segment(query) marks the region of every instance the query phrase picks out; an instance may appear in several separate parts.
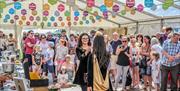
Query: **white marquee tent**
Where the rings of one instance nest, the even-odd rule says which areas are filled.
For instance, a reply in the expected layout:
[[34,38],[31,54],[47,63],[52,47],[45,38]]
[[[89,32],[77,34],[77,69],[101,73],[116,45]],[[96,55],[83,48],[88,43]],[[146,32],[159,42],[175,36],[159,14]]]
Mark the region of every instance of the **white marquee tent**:
[[[13,21],[16,22],[12,24],[9,22],[4,23],[4,18],[8,13],[9,9],[14,7],[13,1],[11,0],[6,0],[7,5],[3,10],[1,14],[2,18],[0,18],[0,28],[2,28],[10,32],[13,32],[9,30],[19,30],[32,28],[35,29],[42,28],[46,29],[54,27],[53,22],[57,23],[56,29],[60,28],[64,28],[63,27],[68,29],[73,30],[74,27],[79,28],[92,30],[90,29],[96,29],[97,27],[110,28],[127,27],[128,31],[128,33],[136,33],[140,32],[144,34],[152,34],[156,32],[160,31],[163,26],[171,26],[174,28],[180,28],[180,0],[174,0],[174,2],[167,10],[163,10],[162,6],[165,1],[166,0],[154,0],[154,4],[156,5],[156,9],[153,10],[145,7],[143,11],[138,13],[137,9],[133,8],[135,13],[131,15],[131,12],[127,11],[126,14],[122,15],[121,12],[119,12],[114,15],[113,14],[112,8],[107,8],[108,15],[109,15],[108,19],[104,19],[102,12],[100,11],[100,7],[104,2],[104,0],[95,0],[95,4],[91,11],[88,11],[89,13],[88,17],[85,18],[93,17],[96,18],[93,12],[96,11],[99,13],[99,18],[100,16],[101,20],[97,20],[93,23],[89,21],[89,23],[83,22],[83,11],[87,11],[87,7],[86,0],[75,0],[75,6],[71,6],[67,5],[67,0],[57,0],[56,4],[52,5],[47,2],[50,0],[20,0],[18,1],[22,4],[21,8],[27,10],[26,19],[27,20],[20,20],[22,17],[21,12],[21,10],[16,10],[15,8],[15,14],[9,16],[14,17],[14,15],[18,15],[19,16],[19,20],[15,20]],[[55,21],[51,22],[51,26],[47,27],[48,22],[53,15],[54,17],[54,12],[56,12],[59,4],[63,4],[65,7],[64,13],[60,11],[60,16],[64,18],[63,19],[65,26],[62,26],[60,21],[59,23],[58,18],[55,18]],[[28,18],[32,16],[32,10],[29,10],[29,4],[32,3],[36,4],[36,7],[37,15],[34,16],[34,18],[38,16],[40,17],[40,21],[36,22],[38,24],[33,24],[34,22],[27,26],[27,24]],[[126,2],[126,0],[114,0],[114,5],[119,5],[120,9],[119,11],[125,10]],[[47,16],[47,20],[46,21],[42,18],[44,17],[43,12],[43,5],[48,3],[50,7],[49,12],[49,16]],[[73,14],[77,9],[80,13],[79,19],[83,24],[79,23],[79,20],[76,25],[72,24],[75,22],[74,18],[74,14]],[[67,21],[64,15],[65,10],[66,11],[69,11],[71,20],[69,21],[72,23],[70,28],[66,23]],[[144,0],[135,0],[135,7],[140,4],[144,4]],[[19,21],[23,21],[21,25],[19,25]],[[70,1],[74,1],[74,0],[68,0]],[[43,23],[43,28],[42,25],[42,21]],[[112,16],[117,16],[115,17]],[[81,27],[86,27],[84,28]]]

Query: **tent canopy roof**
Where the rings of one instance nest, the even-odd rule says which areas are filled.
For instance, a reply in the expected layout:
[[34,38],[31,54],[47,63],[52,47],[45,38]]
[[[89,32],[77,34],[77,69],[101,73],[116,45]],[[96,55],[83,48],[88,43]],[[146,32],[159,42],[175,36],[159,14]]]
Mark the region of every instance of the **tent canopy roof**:
[[[122,15],[119,11],[116,15],[116,18],[112,18],[112,12],[113,14],[112,8],[108,8],[108,12],[111,12],[107,14],[109,14],[109,18],[107,19],[103,19],[102,13],[101,13],[100,9],[99,9],[102,4],[103,6],[104,0],[95,0],[95,6],[93,7],[93,11],[96,11],[100,12],[101,18],[105,21],[112,23],[116,25],[120,25],[132,23],[142,22],[155,20],[168,19],[180,18],[180,0],[174,0],[174,2],[172,6],[171,6],[166,10],[165,11],[162,7],[162,5],[165,0],[154,0],[154,4],[158,7],[156,8],[158,9],[154,10],[145,7],[143,11],[144,12],[138,12],[134,7],[135,11],[135,14],[133,15],[128,12],[124,15]],[[76,4],[81,12],[86,11],[86,0],[76,0]],[[116,4],[120,6],[120,11],[124,10],[125,6],[126,0],[114,0],[114,4]],[[35,2],[41,5],[41,7],[44,3],[45,2],[49,1],[47,0],[26,0],[21,3],[34,2]],[[135,7],[139,4],[143,4],[144,6],[144,0],[135,0]],[[60,2],[58,3],[63,3],[65,6],[65,4],[67,0],[57,0]],[[42,9],[38,9],[38,12],[43,12],[43,10]],[[91,13],[89,12],[90,15],[94,16],[93,13]],[[66,7],[68,7],[67,4]],[[11,1],[6,1],[9,2]],[[53,10],[52,8],[51,10]],[[56,6],[57,8],[57,5]]]

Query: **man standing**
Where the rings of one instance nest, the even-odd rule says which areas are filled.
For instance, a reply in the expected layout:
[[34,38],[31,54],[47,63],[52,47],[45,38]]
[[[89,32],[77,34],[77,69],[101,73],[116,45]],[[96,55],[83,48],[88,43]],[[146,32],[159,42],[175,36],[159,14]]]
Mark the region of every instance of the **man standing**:
[[36,43],[34,36],[34,33],[31,29],[28,33],[28,35],[26,39],[25,40],[25,57],[24,64],[25,78],[28,79],[29,79],[29,67],[33,66],[32,65],[32,58],[33,48]]
[[179,33],[173,33],[173,36],[171,37],[172,38],[164,42],[163,47],[163,59],[161,63],[162,63],[161,70],[161,91],[166,91],[167,87],[167,85],[168,73],[170,72],[172,80],[171,81],[171,91],[177,91],[177,83],[178,77],[177,75],[179,71],[180,67],[180,48]]

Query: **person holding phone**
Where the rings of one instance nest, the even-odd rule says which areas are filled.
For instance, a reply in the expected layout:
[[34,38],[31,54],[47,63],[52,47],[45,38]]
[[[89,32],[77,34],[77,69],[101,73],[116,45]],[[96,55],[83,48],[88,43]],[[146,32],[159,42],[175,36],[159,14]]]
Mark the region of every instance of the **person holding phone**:
[[123,88],[122,86],[123,89],[121,90],[125,90],[126,88],[125,84],[126,86],[126,81],[127,71],[128,73],[130,63],[129,58],[130,54],[129,56],[129,49],[130,49],[128,45],[128,41],[127,37],[123,36],[125,37],[122,37],[122,45],[119,45],[119,46],[116,51],[116,55],[118,55],[118,59],[116,65],[117,63],[117,73],[115,83],[115,89],[117,89],[119,81],[120,81],[120,77],[122,74],[122,84]]

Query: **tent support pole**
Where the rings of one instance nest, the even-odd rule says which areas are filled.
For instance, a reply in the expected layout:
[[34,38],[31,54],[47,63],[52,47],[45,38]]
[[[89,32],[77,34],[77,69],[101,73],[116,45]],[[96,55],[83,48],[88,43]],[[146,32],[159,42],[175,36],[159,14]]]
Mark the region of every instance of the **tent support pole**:
[[164,19],[161,19],[161,29],[160,30],[163,28],[164,24]]
[[139,32],[139,22],[136,22],[136,30],[135,34]]
[[118,26],[120,29],[121,25],[121,24],[119,24]]

